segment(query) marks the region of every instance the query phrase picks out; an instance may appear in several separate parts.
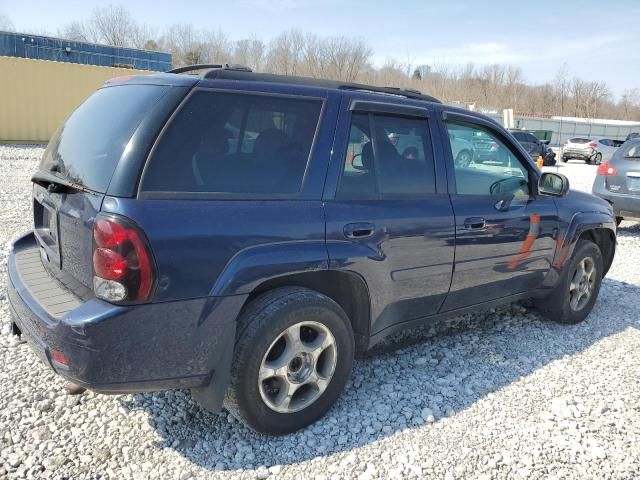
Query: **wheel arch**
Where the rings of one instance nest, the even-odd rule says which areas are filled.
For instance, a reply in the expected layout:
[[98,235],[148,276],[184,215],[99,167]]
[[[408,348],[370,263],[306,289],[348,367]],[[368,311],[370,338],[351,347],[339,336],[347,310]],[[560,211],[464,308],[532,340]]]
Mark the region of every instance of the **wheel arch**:
[[607,273],[612,263],[615,254],[616,244],[616,235],[615,218],[608,214],[597,212],[585,212],[574,215],[565,233],[563,241],[558,245],[554,262],[554,267],[561,270],[571,257],[578,241],[582,239],[590,241],[594,243],[599,247],[603,257],[604,269],[603,276]]
[[587,240],[593,242],[598,246],[602,254],[604,267],[603,276],[609,271],[615,254],[616,242],[616,237],[613,231],[607,228],[592,228],[582,232],[578,238],[578,240]]
[[356,345],[356,352],[362,352],[368,348],[370,333],[370,297],[368,288],[363,278],[359,275],[349,271],[323,270],[310,272],[295,273],[281,276],[264,281],[254,288],[245,302],[245,306],[261,294],[276,288],[293,286],[307,288],[318,292],[332,299],[344,310],[351,323]]

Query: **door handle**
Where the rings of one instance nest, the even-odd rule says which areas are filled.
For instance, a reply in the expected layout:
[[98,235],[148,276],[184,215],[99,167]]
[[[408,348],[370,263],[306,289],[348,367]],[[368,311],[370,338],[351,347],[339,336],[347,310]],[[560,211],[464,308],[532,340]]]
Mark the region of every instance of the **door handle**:
[[359,239],[368,237],[372,236],[375,230],[375,226],[370,223],[351,223],[344,226],[343,232],[345,237],[351,239]]
[[465,229],[470,230],[478,230],[482,229],[486,226],[486,222],[484,218],[480,217],[471,217],[466,219],[465,218],[464,225]]

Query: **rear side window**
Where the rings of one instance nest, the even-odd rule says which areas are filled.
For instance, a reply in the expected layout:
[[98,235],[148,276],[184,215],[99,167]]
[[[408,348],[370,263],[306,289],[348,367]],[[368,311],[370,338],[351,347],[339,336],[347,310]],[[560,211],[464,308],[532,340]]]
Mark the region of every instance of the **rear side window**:
[[579,144],[583,144],[591,142],[591,139],[585,138],[573,138],[569,141],[572,143]]
[[300,191],[322,107],[322,100],[228,92],[216,92],[200,90],[195,92],[174,116],[157,145],[143,178],[142,190],[149,192],[193,192],[247,194],[294,194]]
[[341,199],[352,199],[376,197],[398,198],[419,196],[435,192],[435,180],[433,159],[426,120],[404,117],[362,113],[353,113],[348,147],[344,164],[343,173],[336,196]]
[[151,85],[122,85],[99,89],[76,109],[50,140],[39,168],[98,192],[105,193],[121,156],[135,130],[149,110],[164,94],[168,87]]

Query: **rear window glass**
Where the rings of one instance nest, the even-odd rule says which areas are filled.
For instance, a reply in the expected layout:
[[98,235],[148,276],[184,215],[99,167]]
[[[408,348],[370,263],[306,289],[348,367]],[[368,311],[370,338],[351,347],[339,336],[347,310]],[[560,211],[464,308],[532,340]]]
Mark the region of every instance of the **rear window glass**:
[[104,88],[97,91],[75,110],[53,137],[49,143],[39,168],[98,192],[105,193],[118,162],[133,133],[149,110],[163,95],[169,87],[148,85],[125,85]]
[[588,143],[592,140],[591,139],[585,138],[574,138],[569,141],[572,143],[581,144]]
[[142,190],[161,192],[196,192],[250,194],[292,194],[300,191],[322,106],[321,100],[292,98],[272,95],[254,95],[245,93],[198,91],[191,96],[174,117],[159,142],[144,175]]
[[630,144],[629,144],[622,147],[621,156],[628,158],[633,158],[635,159],[640,158],[640,142],[635,142]]

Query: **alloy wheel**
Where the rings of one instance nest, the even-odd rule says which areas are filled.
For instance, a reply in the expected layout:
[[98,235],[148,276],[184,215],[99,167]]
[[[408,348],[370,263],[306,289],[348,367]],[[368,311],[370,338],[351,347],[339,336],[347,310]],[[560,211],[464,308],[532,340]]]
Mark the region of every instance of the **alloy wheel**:
[[269,408],[280,413],[292,413],[303,409],[315,402],[327,388],[335,371],[337,356],[337,348],[334,336],[326,326],[318,322],[306,321],[292,325],[280,334],[267,350],[263,358],[258,375],[259,389],[262,399]]
[[575,311],[579,311],[585,307],[592,295],[595,286],[596,276],[595,261],[590,257],[584,257],[577,265],[572,277],[569,288],[569,301],[571,309]]

